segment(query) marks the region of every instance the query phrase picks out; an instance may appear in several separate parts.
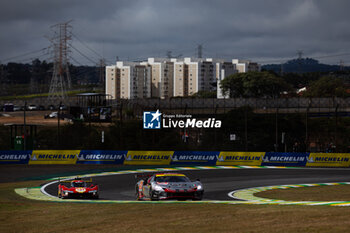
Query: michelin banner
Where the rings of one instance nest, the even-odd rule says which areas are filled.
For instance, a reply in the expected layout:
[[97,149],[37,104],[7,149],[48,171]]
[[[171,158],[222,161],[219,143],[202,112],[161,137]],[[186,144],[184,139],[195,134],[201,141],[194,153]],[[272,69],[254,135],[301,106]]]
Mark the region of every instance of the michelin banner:
[[306,166],[309,167],[349,167],[350,165],[350,154],[348,153],[310,153]]
[[99,150],[82,150],[78,156],[77,163],[78,164],[123,164],[126,157],[128,151],[119,151]]
[[270,152],[266,152],[262,160],[261,166],[305,166],[309,158],[309,153],[288,153]]
[[350,167],[350,153],[292,153],[266,152],[230,152],[208,151],[120,151],[98,150],[35,150],[31,151],[0,151],[0,164],[109,164],[132,165],[191,165],[195,166],[216,165],[269,166],[317,167]]
[[216,162],[220,152],[212,151],[175,151],[172,157],[171,158],[171,165],[216,165]]
[[32,154],[32,151],[0,151],[0,164],[28,164],[28,162]]
[[220,153],[217,160],[217,165],[241,165],[256,166],[260,166],[263,158],[265,154],[265,152],[220,152]]
[[33,150],[33,151],[28,164],[76,164],[80,151],[81,150]]
[[124,161],[124,165],[169,165],[172,157],[174,153],[174,151],[128,151],[127,155]]

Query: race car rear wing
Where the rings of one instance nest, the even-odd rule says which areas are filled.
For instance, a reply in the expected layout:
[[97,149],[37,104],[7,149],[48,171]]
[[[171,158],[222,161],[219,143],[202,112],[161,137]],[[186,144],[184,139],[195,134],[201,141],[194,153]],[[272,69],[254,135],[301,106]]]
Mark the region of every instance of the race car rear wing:
[[72,182],[74,180],[80,180],[88,183],[92,183],[92,181],[93,183],[92,178],[88,179],[84,179],[77,177],[72,179],[66,180],[68,179],[61,180],[61,178],[59,178],[59,183],[66,183],[64,182],[68,183]]

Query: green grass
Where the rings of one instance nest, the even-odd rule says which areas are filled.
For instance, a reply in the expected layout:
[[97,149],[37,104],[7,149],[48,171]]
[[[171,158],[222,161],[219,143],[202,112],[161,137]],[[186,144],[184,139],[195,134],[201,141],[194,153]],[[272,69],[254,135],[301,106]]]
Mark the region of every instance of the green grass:
[[[347,232],[350,227],[350,208],[344,207],[316,206],[296,206],[250,205],[186,204],[166,204],[162,205],[152,204],[93,204],[71,203],[58,203],[34,201],[23,198],[14,193],[14,189],[22,187],[32,187],[40,185],[44,181],[28,181],[13,183],[0,183],[0,232],[153,232],[182,232],[303,232]],[[282,191],[294,191],[291,189]]]

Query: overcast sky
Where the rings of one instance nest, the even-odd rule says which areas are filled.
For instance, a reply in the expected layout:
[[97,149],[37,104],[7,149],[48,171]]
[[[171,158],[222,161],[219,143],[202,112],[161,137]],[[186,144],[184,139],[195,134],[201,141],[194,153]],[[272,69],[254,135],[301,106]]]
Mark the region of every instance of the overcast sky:
[[[341,59],[346,65],[350,65],[350,0],[198,0],[52,0],[0,0],[0,62],[17,61],[26,62],[35,56],[46,60],[49,56],[42,51],[21,57],[9,58],[48,47],[50,43],[46,37],[51,37],[53,32],[50,26],[71,20],[73,35],[71,57],[71,62],[91,65],[99,60],[98,54],[106,58],[108,64],[114,63],[117,56],[123,60],[135,60],[150,57],[165,57],[169,49],[175,57],[179,55],[195,57],[198,44],[203,44],[203,57],[209,57],[230,59],[234,58],[247,59],[264,63],[280,63],[288,59],[297,57],[297,51],[303,51],[303,57],[327,57],[318,59],[323,63],[339,64]],[[81,55],[78,51],[90,58],[88,59]]]

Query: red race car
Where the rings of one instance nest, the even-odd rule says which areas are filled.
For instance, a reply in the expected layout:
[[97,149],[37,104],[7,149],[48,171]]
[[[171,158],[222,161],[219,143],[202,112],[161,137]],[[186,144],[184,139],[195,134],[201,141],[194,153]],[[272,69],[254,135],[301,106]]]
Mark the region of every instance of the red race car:
[[58,197],[61,198],[89,198],[98,199],[99,197],[99,189],[98,185],[93,184],[91,179],[89,180],[84,180],[80,178],[75,178],[74,180],[68,181],[60,181],[58,187]]

